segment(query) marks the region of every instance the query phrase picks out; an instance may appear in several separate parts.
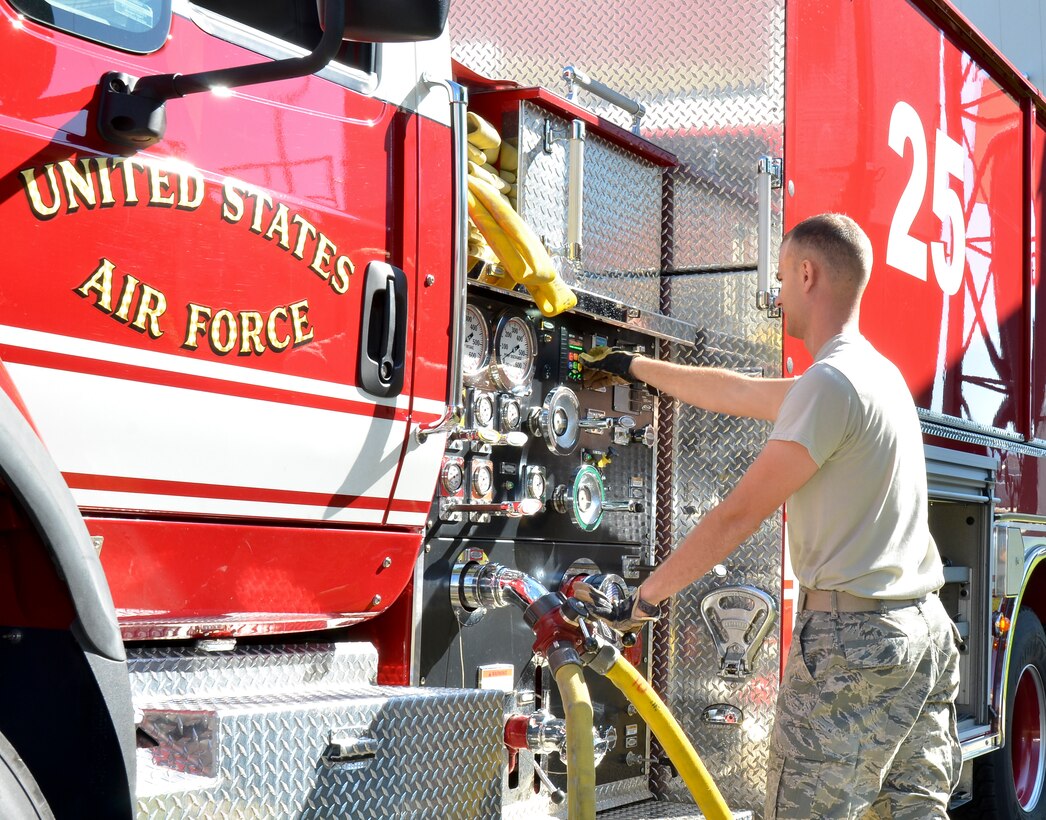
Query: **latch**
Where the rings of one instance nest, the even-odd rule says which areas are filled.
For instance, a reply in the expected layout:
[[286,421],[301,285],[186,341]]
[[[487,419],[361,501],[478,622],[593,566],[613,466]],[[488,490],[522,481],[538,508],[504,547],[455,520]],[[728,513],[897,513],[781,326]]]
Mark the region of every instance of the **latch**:
[[356,730],[344,729],[330,731],[327,749],[322,756],[323,763],[327,765],[364,762],[374,758],[378,749],[378,743],[377,739],[356,734]]
[[769,594],[755,587],[745,585],[720,588],[707,594],[701,601],[701,610],[704,621],[711,634],[720,659],[720,677],[728,679],[739,679],[753,673],[753,660],[775,620],[777,612],[774,600]]

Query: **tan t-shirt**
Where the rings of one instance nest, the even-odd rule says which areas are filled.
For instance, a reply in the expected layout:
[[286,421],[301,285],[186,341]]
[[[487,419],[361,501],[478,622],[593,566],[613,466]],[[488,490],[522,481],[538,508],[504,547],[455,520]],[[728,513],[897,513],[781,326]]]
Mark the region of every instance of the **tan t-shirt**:
[[814,364],[788,389],[770,438],[802,444],[820,469],[788,501],[786,509],[790,552],[794,573],[802,586],[815,589],[838,590],[865,597],[895,599],[918,597],[943,585],[942,563],[928,527],[925,459],[919,422],[911,395],[898,369],[857,333],[832,337],[816,355]]

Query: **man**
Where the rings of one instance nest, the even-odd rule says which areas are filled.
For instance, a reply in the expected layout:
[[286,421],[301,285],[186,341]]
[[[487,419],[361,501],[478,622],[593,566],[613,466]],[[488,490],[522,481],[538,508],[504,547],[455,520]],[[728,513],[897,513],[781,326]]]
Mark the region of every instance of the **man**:
[[731,494],[701,520],[679,546],[608,619],[619,629],[633,629],[659,615],[659,604],[697,579],[726,557],[787,499],[789,543],[794,572],[801,586],[792,645],[781,685],[771,743],[766,820],[812,820],[816,818],[945,818],[950,793],[958,779],[961,763],[953,703],[958,686],[957,632],[935,593],[943,583],[942,561],[928,529],[925,467],[920,427],[911,396],[898,370],[858,333],[860,302],[872,268],[872,250],[868,238],[852,218],[825,213],[803,221],[784,237],[777,277],[788,334],[802,341],[816,361],[798,379],[755,379],[722,369],[686,367],[598,347],[583,358],[587,369],[639,380],[706,410],[774,421],[771,438]]

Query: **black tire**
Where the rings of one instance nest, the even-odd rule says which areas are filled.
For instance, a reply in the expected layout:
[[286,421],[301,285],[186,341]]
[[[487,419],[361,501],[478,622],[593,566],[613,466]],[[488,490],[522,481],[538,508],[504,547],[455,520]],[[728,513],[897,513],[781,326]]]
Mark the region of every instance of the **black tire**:
[[54,816],[33,776],[16,751],[2,734],[0,734],[0,817],[15,820],[54,820]]
[[[1030,755],[1025,761],[1022,777],[1025,808],[1021,805],[1015,781],[1013,721],[1015,717],[1014,704],[1020,682],[1024,681],[1023,697],[1035,696],[1036,686],[1040,712],[1046,713],[1046,701],[1042,694],[1046,679],[1046,633],[1038,616],[1028,608],[1018,614],[1008,669],[1006,699],[1006,747],[974,760],[973,801],[956,813],[955,817],[982,820],[1046,820],[1046,765],[1042,760],[1046,752],[1040,742],[1038,756]],[[1038,776],[1026,776],[1037,772]],[[1035,762],[1028,765],[1029,758]]]

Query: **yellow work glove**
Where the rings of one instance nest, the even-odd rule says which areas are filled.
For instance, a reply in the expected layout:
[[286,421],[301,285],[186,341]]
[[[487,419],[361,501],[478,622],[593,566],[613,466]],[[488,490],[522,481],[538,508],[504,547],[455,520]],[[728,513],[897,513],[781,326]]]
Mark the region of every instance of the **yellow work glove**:
[[581,354],[583,384],[585,388],[594,389],[629,383],[633,380],[630,373],[631,364],[636,354],[619,348],[603,346],[597,346]]

